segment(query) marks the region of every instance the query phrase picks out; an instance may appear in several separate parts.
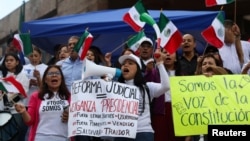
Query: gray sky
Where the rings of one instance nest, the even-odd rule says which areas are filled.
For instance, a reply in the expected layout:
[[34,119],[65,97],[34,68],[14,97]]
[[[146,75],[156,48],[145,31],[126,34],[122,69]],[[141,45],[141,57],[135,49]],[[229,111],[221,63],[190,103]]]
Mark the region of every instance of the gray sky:
[[[6,16],[10,13],[12,12],[22,5],[23,1],[23,0],[0,0],[0,20]],[[28,0],[24,0],[25,2],[30,1]]]

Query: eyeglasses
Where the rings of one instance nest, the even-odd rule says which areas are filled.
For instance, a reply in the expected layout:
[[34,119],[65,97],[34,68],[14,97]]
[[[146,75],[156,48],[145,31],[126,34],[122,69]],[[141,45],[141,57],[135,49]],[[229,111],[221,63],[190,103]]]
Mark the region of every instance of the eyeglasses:
[[47,76],[60,76],[62,74],[58,71],[56,72],[49,72],[48,71]]

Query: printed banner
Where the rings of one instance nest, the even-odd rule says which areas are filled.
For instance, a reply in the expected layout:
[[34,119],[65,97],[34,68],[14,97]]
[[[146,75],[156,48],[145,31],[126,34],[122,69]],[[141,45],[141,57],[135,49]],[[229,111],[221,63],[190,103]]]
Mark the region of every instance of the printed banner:
[[200,76],[171,77],[170,80],[173,112],[174,126],[176,136],[182,136],[203,134],[207,134],[208,125],[239,125],[250,124],[250,106],[249,102],[250,98],[250,75],[220,75],[208,77],[202,75]]
[[114,82],[107,82],[101,79],[95,79],[91,80],[83,80],[73,82],[71,93],[72,92],[71,102],[69,110],[69,123],[68,121],[69,129],[69,136],[83,135],[101,137],[99,136],[122,137],[135,138],[136,134],[137,126],[139,103],[139,90],[137,87],[128,85],[122,83]]

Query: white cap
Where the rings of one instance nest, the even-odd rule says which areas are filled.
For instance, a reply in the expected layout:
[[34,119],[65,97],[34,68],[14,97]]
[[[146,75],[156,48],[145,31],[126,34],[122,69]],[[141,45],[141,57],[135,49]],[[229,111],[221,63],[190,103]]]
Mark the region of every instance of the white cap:
[[143,38],[140,42],[139,44],[141,45],[143,42],[148,42],[152,45],[151,46],[153,45],[153,41],[149,38],[147,37],[143,37]]
[[155,59],[151,58],[147,60],[143,63],[146,65],[151,62],[154,62],[154,60]]
[[139,65],[140,69],[142,68],[141,61],[138,57],[131,53],[132,54],[126,55],[122,55],[121,58],[120,56],[118,60],[120,64],[124,64],[122,63],[127,59],[133,60],[134,61]]

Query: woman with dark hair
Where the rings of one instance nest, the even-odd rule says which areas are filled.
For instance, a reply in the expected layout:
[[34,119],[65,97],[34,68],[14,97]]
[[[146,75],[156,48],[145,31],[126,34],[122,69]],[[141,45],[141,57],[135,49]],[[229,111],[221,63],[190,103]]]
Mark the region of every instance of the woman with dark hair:
[[35,92],[31,95],[30,100],[28,106],[28,110],[26,110],[25,106],[21,104],[15,104],[16,109],[22,116],[25,123],[31,127],[29,134],[29,141],[43,141],[47,140],[56,141],[63,141],[67,140],[68,129],[67,124],[67,119],[61,117],[63,113],[65,114],[64,108],[68,106],[70,101],[70,93],[67,88],[65,82],[61,69],[59,66],[52,65],[47,67],[42,78],[41,85],[39,92]]
[[168,75],[165,69],[163,63],[164,57],[161,53],[157,53],[161,55],[160,56],[155,58],[156,62],[156,66],[158,67],[160,73],[160,77],[161,83],[150,82],[146,82],[143,76],[141,71],[142,67],[141,62],[139,58],[133,54],[125,55],[119,57],[119,61],[121,65],[122,75],[118,80],[119,82],[128,84],[129,85],[134,85],[138,87],[140,92],[139,97],[138,121],[137,128],[137,133],[135,139],[130,139],[122,137],[119,137],[115,138],[115,141],[153,141],[154,139],[154,132],[151,125],[150,104],[150,103],[154,97],[158,97],[163,94],[169,89],[169,80]]
[[[25,74],[25,73],[22,72],[23,66],[17,54],[15,53],[7,53],[4,58],[2,66],[2,77],[6,77],[13,76],[23,87],[25,91],[25,93],[27,93],[29,89],[29,80]],[[11,141],[24,141],[25,134],[27,130],[27,126],[24,124],[21,116],[15,109],[13,105],[14,104],[7,104],[11,101],[12,103],[14,101],[14,102],[23,103],[23,101],[25,98],[25,94],[17,94],[16,97],[19,100],[15,101],[12,98],[12,100],[7,100],[5,99],[1,100],[4,104],[3,103],[3,109],[7,109],[9,110],[15,120],[16,124],[17,122],[17,131],[18,131],[16,136],[11,137]],[[9,137],[0,135],[0,137],[4,140],[8,140]],[[12,133],[12,131],[16,130],[16,129],[12,129],[13,126],[12,126],[7,130],[9,130],[8,132]],[[13,97],[15,95],[12,93],[8,93],[8,98],[9,99],[9,97]],[[1,109],[2,109],[2,108],[0,105]]]
[[34,46],[33,47],[33,51],[28,57],[31,63],[23,66],[23,71],[30,80],[30,84],[29,88],[28,95],[27,99],[26,99],[24,104],[27,106],[30,96],[33,92],[38,90],[40,86],[41,80],[45,70],[47,67],[47,65],[43,63],[42,62],[42,53],[40,49],[38,47]]
[[103,65],[101,60],[100,57],[100,56],[97,52],[95,48],[90,47],[88,51],[87,50],[86,58],[91,61],[98,65]]
[[[196,71],[196,75],[204,75],[209,77],[215,75],[224,75],[229,74],[227,70],[222,67],[221,68],[221,63],[218,61],[214,55],[214,54],[209,53],[202,56],[202,57],[198,63],[197,69]],[[189,136],[186,141],[198,141],[202,140],[204,141],[208,141],[207,135],[197,135],[193,136]]]
[[3,77],[5,77],[10,74],[17,75],[22,71],[23,67],[23,66],[20,62],[20,60],[18,56],[16,54],[12,53],[9,53],[5,54],[5,57],[3,61],[2,67],[2,71]]
[[199,63],[198,61],[198,66],[196,71],[196,75],[199,75],[204,74],[204,75],[208,74],[209,76],[212,75],[217,75],[228,74],[228,73],[224,68],[220,66],[220,62],[215,58],[213,54],[208,54],[204,55],[201,59]]
[[56,58],[58,58],[57,61],[63,60],[69,57],[69,53],[68,48],[66,44],[62,44],[60,47],[60,49],[58,53],[58,57]]
[[197,71],[196,75],[201,75],[201,74],[210,76],[213,75],[219,75],[228,74],[227,70],[220,66],[220,62],[215,58],[213,54],[208,54],[204,55],[198,65]]
[[59,58],[58,54],[59,56],[59,52],[61,48],[62,44],[57,44],[53,47],[54,53],[53,55],[55,55],[51,58],[50,59],[47,63],[46,65],[52,65],[56,64],[57,60],[58,62],[59,60],[58,56]]
[[99,47],[93,45],[88,49],[91,50],[93,53],[94,51],[95,57],[95,63],[99,65],[107,66],[107,62],[105,60],[104,56]]
[[[30,98],[30,96],[33,92],[38,91],[38,90],[40,86],[42,77],[47,66],[46,64],[42,63],[42,51],[37,47],[33,45],[33,50],[31,54],[29,54],[28,59],[29,57],[30,64],[24,65],[23,67],[23,71],[29,79],[30,83],[29,88],[29,90],[27,94],[27,98],[24,100],[24,104],[27,108],[28,106],[28,102]],[[26,134],[26,138],[28,137],[27,132]]]

